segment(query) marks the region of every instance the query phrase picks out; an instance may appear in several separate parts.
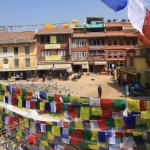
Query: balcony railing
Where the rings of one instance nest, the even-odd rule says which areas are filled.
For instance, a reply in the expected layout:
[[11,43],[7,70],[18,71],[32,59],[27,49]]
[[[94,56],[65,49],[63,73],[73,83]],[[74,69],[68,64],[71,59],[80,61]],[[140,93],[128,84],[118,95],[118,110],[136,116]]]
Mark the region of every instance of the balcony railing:
[[89,28],[104,28],[104,24],[86,24],[86,27]]
[[90,47],[89,45],[89,50],[104,50],[104,46],[96,45],[91,45]]
[[5,53],[0,53],[0,57],[7,57],[14,56],[14,53],[7,52]]

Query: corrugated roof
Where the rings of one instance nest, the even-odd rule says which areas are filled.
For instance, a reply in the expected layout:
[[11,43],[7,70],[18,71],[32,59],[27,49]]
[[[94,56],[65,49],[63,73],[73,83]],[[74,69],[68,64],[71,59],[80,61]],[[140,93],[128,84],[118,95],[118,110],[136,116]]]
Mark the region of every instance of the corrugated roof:
[[93,32],[89,33],[75,33],[73,34],[73,38],[86,38],[99,37],[105,37],[106,35],[106,33],[104,32]]
[[73,29],[71,28],[53,28],[49,29],[38,29],[36,33],[36,35],[44,35],[57,34],[72,34],[73,33]]
[[0,33],[0,44],[8,44],[19,43],[23,43],[36,42],[35,38],[34,40],[35,32],[33,31],[29,31],[31,32],[4,32]]

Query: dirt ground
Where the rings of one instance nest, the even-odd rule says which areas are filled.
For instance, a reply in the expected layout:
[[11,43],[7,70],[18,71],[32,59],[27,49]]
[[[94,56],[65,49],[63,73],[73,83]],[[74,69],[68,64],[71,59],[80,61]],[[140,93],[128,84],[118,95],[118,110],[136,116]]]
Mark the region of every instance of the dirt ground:
[[[105,75],[99,75],[93,74],[93,75],[86,76],[88,75],[83,75],[80,80],[74,81],[69,80],[67,81],[61,81],[57,79],[53,79],[53,81],[47,81],[47,79],[45,83],[42,82],[42,79],[40,79],[36,82],[28,81],[16,81],[15,84],[19,84],[21,84],[18,86],[21,86],[27,84],[27,85],[34,84],[37,86],[41,86],[41,87],[45,86],[49,86],[56,84],[59,89],[57,92],[56,90],[57,94],[59,90],[60,95],[61,94],[69,94],[73,96],[77,96],[92,97],[98,97],[98,95],[97,88],[99,84],[102,86],[102,98],[117,98],[124,99],[125,97],[125,95],[124,88],[117,85],[119,84],[113,78],[113,77]],[[8,81],[1,81],[1,83],[9,84]],[[53,89],[49,90],[50,93],[54,93]],[[14,84],[14,83],[11,82],[10,84]]]

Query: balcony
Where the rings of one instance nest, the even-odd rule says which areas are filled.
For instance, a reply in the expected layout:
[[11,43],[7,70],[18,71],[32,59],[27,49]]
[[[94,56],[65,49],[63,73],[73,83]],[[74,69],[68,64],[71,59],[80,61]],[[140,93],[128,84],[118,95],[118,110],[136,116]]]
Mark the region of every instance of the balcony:
[[14,56],[14,53],[7,52],[5,53],[0,53],[0,57],[9,57]]
[[104,28],[104,24],[86,24],[86,28]]
[[103,51],[104,50],[104,46],[96,45],[91,45],[90,47],[89,45],[89,50],[102,50]]

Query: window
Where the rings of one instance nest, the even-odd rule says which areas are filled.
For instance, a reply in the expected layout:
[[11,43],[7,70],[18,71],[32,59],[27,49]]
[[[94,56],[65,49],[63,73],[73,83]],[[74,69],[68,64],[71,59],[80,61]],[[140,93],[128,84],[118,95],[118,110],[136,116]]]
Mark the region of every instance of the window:
[[18,47],[14,47],[14,54],[17,55],[18,55]]
[[124,40],[120,39],[119,44],[122,45],[123,45],[123,41]]
[[66,43],[66,36],[64,35],[58,35],[57,38],[57,43]]
[[112,45],[111,40],[108,40],[108,45]]
[[114,58],[117,58],[117,52],[114,52]]
[[134,60],[135,59],[131,58],[129,60],[129,66],[133,67],[131,66],[133,66],[133,62]]
[[7,53],[7,47],[3,47],[3,53]]
[[96,57],[96,51],[90,51],[89,54],[90,57]]
[[77,39],[73,39],[72,42],[72,48],[76,48],[78,45],[78,40]]
[[86,58],[86,52],[84,50],[83,52],[79,52],[79,57],[82,58]]
[[104,51],[97,51],[97,56],[101,58],[104,58]]
[[44,37],[42,35],[41,39],[41,43],[44,43]]
[[58,50],[58,55],[59,55],[64,58],[66,58],[66,51],[64,50]]
[[15,68],[19,68],[19,59],[14,59],[14,66]]
[[25,59],[25,67],[30,67],[30,59]]
[[79,39],[79,47],[85,47],[86,45],[86,39]]
[[104,45],[104,39],[98,39],[97,41],[97,45]]
[[118,54],[120,58],[123,58],[124,54],[124,52],[119,52],[119,54]]
[[108,52],[108,58],[111,58],[112,57],[111,52]]
[[91,39],[90,42],[91,47],[93,44],[93,46],[96,45],[96,39]]
[[137,43],[136,39],[135,41],[134,39],[132,42],[132,46],[133,44],[135,46]]
[[117,40],[114,40],[114,45],[117,45]]
[[51,51],[49,50],[42,50],[41,53],[42,59],[45,59],[45,56],[50,56],[51,55]]
[[25,46],[25,54],[30,54],[29,46]]
[[78,52],[72,52],[72,58],[77,59],[78,57]]
[[126,43],[127,45],[131,45],[131,43],[130,39],[127,39]]
[[3,61],[4,64],[8,64],[8,59],[6,58],[4,58],[4,63]]

